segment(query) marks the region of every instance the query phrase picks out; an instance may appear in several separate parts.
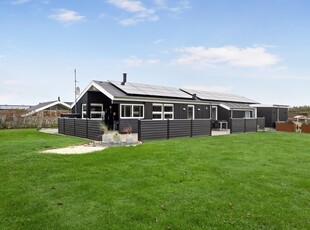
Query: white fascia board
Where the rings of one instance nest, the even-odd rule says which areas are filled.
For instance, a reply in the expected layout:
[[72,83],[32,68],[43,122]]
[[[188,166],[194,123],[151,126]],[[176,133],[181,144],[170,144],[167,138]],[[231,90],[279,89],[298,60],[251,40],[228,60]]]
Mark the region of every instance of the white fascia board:
[[44,110],[50,107],[60,104],[68,108],[69,109],[71,109],[69,105],[63,102],[57,101],[54,102],[49,104],[45,106],[39,108],[35,110],[30,112],[20,116],[22,117],[26,117],[34,114]]
[[231,108],[223,104],[219,104],[219,106],[227,110],[231,110]]
[[76,104],[76,102],[78,102],[85,94],[92,86],[96,88],[96,89],[104,94],[112,100],[114,99],[114,96],[109,93],[100,86],[100,85],[93,81],[92,80],[89,84],[82,92],[76,100],[71,106],[71,110]]
[[182,104],[186,103],[187,104],[204,105],[210,105],[210,103],[208,102],[200,101],[182,100],[182,102],[180,98],[180,100],[175,100],[171,99],[163,100],[160,98],[150,98],[140,97],[142,98],[137,97],[133,97],[127,96],[129,97],[115,97],[114,99],[115,101],[128,102],[144,102],[161,103],[169,103],[178,104]]
[[289,106],[290,105],[280,105],[264,104],[251,104],[250,106],[254,108],[287,108],[288,110]]

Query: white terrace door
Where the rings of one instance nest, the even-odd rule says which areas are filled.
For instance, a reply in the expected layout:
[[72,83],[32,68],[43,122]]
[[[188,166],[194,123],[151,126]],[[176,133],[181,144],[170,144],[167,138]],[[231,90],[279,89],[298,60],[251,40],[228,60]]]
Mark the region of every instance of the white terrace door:
[[187,118],[190,119],[195,119],[195,113],[194,115],[195,111],[194,107],[195,109],[194,105],[189,105],[188,108],[188,114]]

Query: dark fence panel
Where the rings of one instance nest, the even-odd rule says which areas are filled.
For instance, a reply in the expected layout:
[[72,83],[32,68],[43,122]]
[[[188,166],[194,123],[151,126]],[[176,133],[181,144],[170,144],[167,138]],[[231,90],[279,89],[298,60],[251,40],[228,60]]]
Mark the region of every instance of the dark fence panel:
[[145,140],[166,139],[180,137],[188,137],[202,135],[211,136],[211,119],[199,119],[195,120],[181,119],[177,119],[175,120],[163,120],[159,121],[153,120],[139,120],[139,140]]
[[230,133],[241,133],[245,132],[245,123],[244,118],[232,118],[230,121]]
[[68,135],[75,136],[75,120],[73,119],[66,119],[65,122],[65,134]]
[[58,131],[60,134],[64,134],[64,119],[62,119],[58,118]]
[[140,120],[139,123],[139,130],[138,137],[139,135],[139,140],[146,140],[163,139],[167,139],[168,137],[168,122],[166,121],[145,120],[144,120]]
[[191,120],[169,120],[169,130],[168,135],[169,133],[169,138],[182,137],[186,137],[191,136]]
[[212,126],[212,120],[210,119],[201,119],[197,120],[192,120],[192,136],[209,135],[211,136]]
[[259,129],[264,129],[265,125],[265,118],[234,118],[230,119],[230,133],[234,133],[253,132],[257,132],[258,127],[259,125]]
[[265,117],[260,117],[256,119],[258,120],[257,121],[258,129],[263,130],[265,129]]
[[250,119],[245,119],[245,132],[257,132],[257,120],[256,118],[252,119],[254,118]]
[[132,132],[134,133],[138,133],[138,126],[139,120],[137,119],[121,119],[119,122],[119,131],[122,132],[123,132],[124,127],[125,128],[130,127],[132,128]]
[[88,120],[84,119],[76,119],[75,122],[75,135],[82,138],[87,138],[87,126]]
[[88,119],[88,127],[87,132],[88,130],[87,138],[94,140],[101,141],[102,139],[102,133],[100,129],[100,125],[101,121]]
[[96,120],[85,119],[69,118],[59,118],[58,121],[58,132],[62,134],[74,136],[91,139],[94,140],[98,140],[98,141],[102,140],[102,133],[100,129],[100,121]]

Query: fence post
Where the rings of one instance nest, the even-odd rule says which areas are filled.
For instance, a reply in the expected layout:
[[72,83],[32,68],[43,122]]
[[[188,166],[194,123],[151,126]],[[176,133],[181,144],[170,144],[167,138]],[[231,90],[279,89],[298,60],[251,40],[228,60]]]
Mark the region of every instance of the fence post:
[[74,136],[76,136],[76,118],[74,118],[74,123],[73,121],[74,126],[73,124],[74,132]]
[[247,127],[246,122],[246,118],[242,118],[244,119],[244,133],[246,133],[246,129]]
[[88,118],[86,118],[86,125],[85,130],[86,128],[85,132],[87,140],[88,138]]
[[258,130],[258,118],[256,118],[256,133]]
[[167,139],[171,138],[170,137],[170,122],[168,118],[167,120]]
[[193,119],[191,119],[190,124],[190,137],[194,136],[193,135]]
[[209,120],[210,122],[209,132],[210,130],[210,136],[212,136],[212,132],[213,126],[212,128],[213,123],[211,118]]
[[141,120],[138,120],[138,140],[141,141]]
[[63,123],[63,134],[67,135],[66,134],[66,127],[65,122],[66,118],[64,118]]
[[230,130],[230,134],[234,133],[233,132],[233,121],[231,117],[230,119],[230,123],[231,125]]

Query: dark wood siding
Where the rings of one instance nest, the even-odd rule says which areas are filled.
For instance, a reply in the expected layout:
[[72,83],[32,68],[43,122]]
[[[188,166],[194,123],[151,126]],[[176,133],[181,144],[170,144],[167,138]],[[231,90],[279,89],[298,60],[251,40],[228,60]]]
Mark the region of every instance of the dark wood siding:
[[245,111],[233,111],[233,118],[244,118],[245,116]]
[[141,120],[140,123],[139,136],[139,140],[146,140],[163,139],[167,139],[168,137],[168,131],[167,133],[168,127],[168,122],[165,120],[156,121],[150,120]]
[[265,117],[265,126],[268,127],[275,127],[275,123],[277,115],[276,110],[275,108],[269,107],[258,107],[257,110],[257,117]]
[[225,109],[220,106],[216,107],[218,108],[218,120],[222,120],[229,121],[230,117],[230,111]]
[[206,119],[210,118],[210,106],[206,105],[195,105],[195,119]]
[[[185,104],[174,104],[174,119],[187,119],[187,107],[189,105]],[[183,110],[184,107],[186,110]]]
[[288,117],[288,109],[286,108],[279,108],[279,121],[287,121]]

